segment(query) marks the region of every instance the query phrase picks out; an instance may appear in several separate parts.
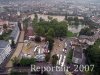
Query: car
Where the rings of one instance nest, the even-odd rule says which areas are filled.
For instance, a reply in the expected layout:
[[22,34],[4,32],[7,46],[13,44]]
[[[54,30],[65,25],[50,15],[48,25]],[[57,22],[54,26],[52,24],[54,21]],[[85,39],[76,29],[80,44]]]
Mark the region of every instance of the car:
[[35,58],[37,62],[44,61],[45,59],[45,54],[41,54],[37,55],[33,58]]

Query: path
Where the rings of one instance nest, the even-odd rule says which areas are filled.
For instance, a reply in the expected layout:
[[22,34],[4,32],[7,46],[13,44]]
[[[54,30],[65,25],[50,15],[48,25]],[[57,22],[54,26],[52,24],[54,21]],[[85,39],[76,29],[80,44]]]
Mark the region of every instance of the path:
[[23,46],[24,36],[24,31],[21,31],[19,39],[18,44],[14,53],[8,62],[6,66],[7,67],[12,67],[12,64],[11,59],[15,58],[13,57],[18,57],[21,51]]

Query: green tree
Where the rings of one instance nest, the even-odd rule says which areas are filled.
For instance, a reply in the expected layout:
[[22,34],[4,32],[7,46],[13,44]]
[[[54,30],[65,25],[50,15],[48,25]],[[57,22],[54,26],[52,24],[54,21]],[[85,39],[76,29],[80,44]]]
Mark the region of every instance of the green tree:
[[0,35],[0,40],[4,40],[4,39],[3,35]]
[[55,66],[56,66],[58,58],[57,54],[56,54],[52,56],[52,65]]
[[65,37],[67,34],[67,27],[64,25],[59,25],[56,29],[55,31],[56,37]]
[[11,60],[13,64],[13,66],[15,66],[19,63],[20,59],[16,57],[15,57],[12,59]]
[[69,21],[67,22],[73,21],[73,17],[68,17],[67,21]]
[[39,20],[40,22],[44,21],[44,20],[41,16]]
[[4,23],[3,28],[6,32],[7,30],[7,25],[5,24]]
[[38,15],[35,13],[34,15],[33,24],[36,24],[38,21]]
[[39,36],[35,36],[35,42],[41,42],[41,37]]
[[54,19],[50,16],[48,16],[48,20],[52,21],[50,20]]
[[65,15],[65,20],[69,19],[68,18],[68,14]]
[[67,62],[68,64],[72,63],[72,62],[73,50],[70,50],[68,54],[66,60],[67,58]]
[[89,46],[85,51],[86,58],[87,60],[87,64],[92,65],[90,64],[94,64],[94,71],[92,73],[94,74],[92,75],[96,74],[94,75],[99,75],[100,73],[100,39],[98,39],[93,46]]
[[23,20],[23,23],[25,31],[26,31],[29,24],[29,18],[27,18]]
[[33,58],[23,58],[19,61],[21,62],[19,63],[22,67],[27,66],[32,66],[30,65],[35,64],[35,59]]
[[[63,37],[66,36],[67,33],[67,26],[68,26],[68,24],[67,21],[58,22],[56,19],[52,19],[51,21],[42,21],[37,23],[35,26],[37,27],[35,28],[36,29],[35,31],[38,35],[41,35],[41,32],[43,36],[43,34],[47,36],[50,36],[50,37]],[[43,33],[42,32],[43,32]],[[38,33],[39,33],[39,34]]]
[[90,28],[85,28],[81,30],[79,34],[80,35],[85,35],[90,36],[94,35],[94,33],[93,31],[92,33]]
[[45,60],[47,63],[50,59],[50,54],[47,54],[45,58]]
[[46,39],[47,42],[48,40],[48,49],[51,51],[53,48],[54,44],[52,43],[54,43],[54,39],[50,36],[47,36]]
[[11,47],[15,48],[15,44],[16,45],[14,40],[12,38],[11,43]]
[[44,36],[45,35],[45,31],[43,27],[42,26],[38,26],[36,31],[37,35],[42,36]]
[[55,36],[55,32],[54,32],[53,28],[50,28],[46,34],[46,36],[49,36],[54,37]]
[[53,37],[49,36],[46,36],[46,41],[48,41],[54,43],[54,41]]

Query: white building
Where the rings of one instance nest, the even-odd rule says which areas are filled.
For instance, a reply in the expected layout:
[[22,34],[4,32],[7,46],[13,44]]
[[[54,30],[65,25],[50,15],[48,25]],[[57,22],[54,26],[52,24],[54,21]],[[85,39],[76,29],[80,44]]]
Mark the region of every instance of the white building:
[[8,42],[1,40],[0,41],[0,65],[4,60],[10,53],[11,52],[11,48],[9,42]]

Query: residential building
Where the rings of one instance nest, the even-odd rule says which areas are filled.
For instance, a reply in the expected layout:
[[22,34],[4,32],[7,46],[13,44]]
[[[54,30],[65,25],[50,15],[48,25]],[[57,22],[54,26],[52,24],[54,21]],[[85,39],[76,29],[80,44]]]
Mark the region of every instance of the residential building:
[[9,42],[3,41],[5,40],[0,40],[0,65],[2,63],[11,52],[11,48]]
[[8,21],[2,20],[0,18],[0,27],[3,27],[4,24],[8,25]]
[[0,28],[0,35],[2,35],[4,31],[3,28]]
[[81,47],[76,47],[73,49],[73,53],[72,62],[77,64],[81,64],[83,60],[83,51]]
[[18,40],[20,34],[20,30],[18,26],[18,24],[17,22],[10,36],[11,39],[9,40],[13,39],[15,43],[16,44]]

